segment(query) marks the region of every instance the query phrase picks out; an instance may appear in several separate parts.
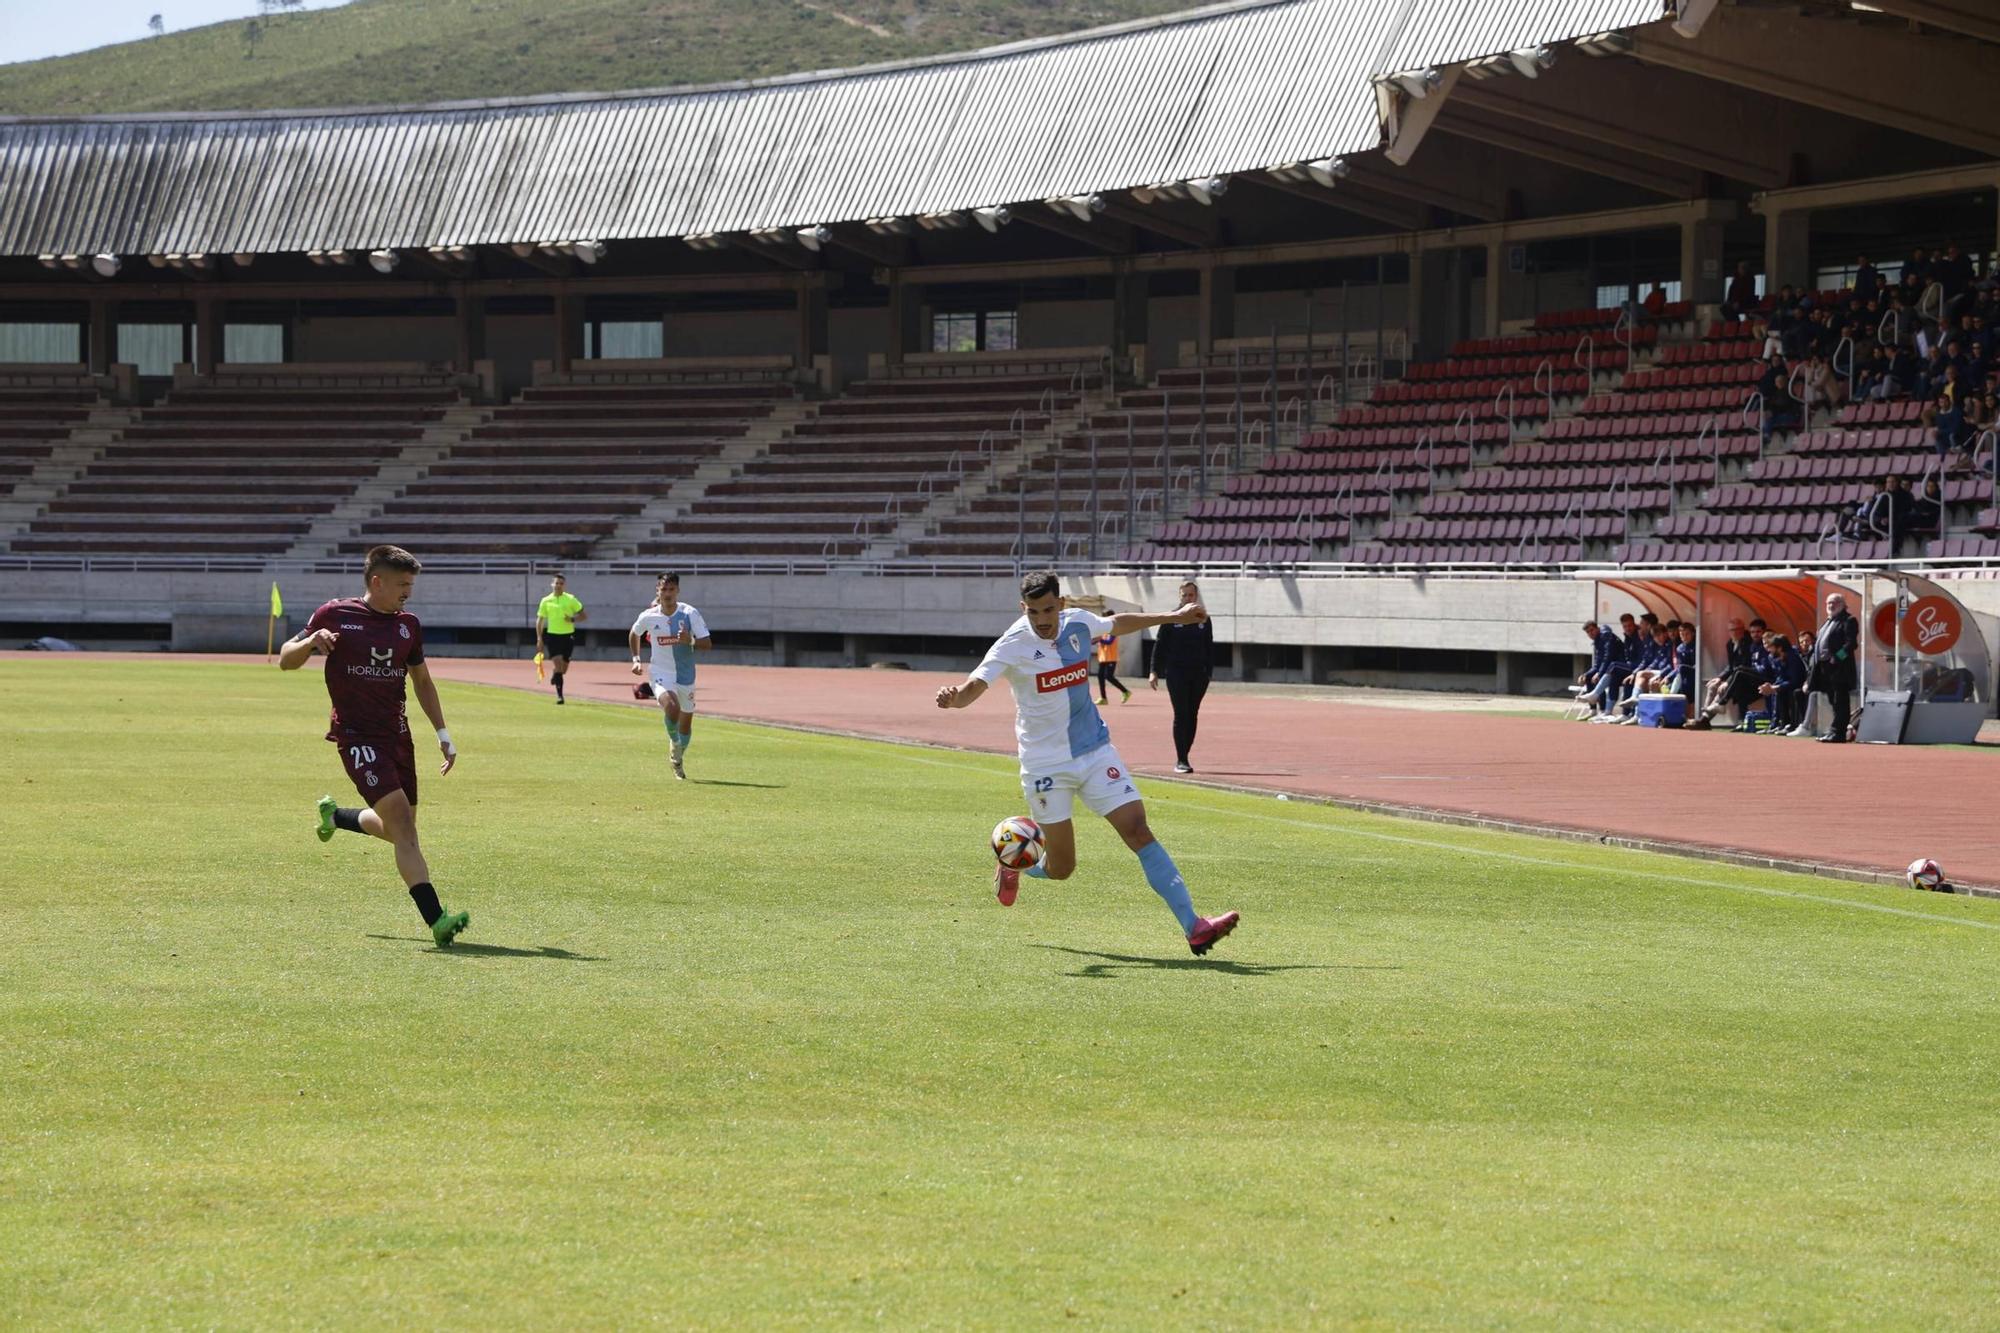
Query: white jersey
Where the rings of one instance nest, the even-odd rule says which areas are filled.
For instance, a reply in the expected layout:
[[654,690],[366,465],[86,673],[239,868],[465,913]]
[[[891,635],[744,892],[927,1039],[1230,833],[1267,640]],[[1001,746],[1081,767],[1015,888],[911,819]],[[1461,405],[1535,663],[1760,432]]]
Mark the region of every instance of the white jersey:
[[686,602],[678,602],[672,613],[662,612],[657,604],[649,605],[633,622],[630,633],[652,643],[652,661],[656,675],[664,675],[676,684],[691,687],[695,682],[695,658],[693,645],[683,645],[678,642],[684,626],[691,627],[693,640],[709,637],[709,630],[699,610]]
[[1054,769],[1108,745],[1110,736],[1090,692],[1092,641],[1110,632],[1112,620],[1084,610],[1072,609],[1062,613],[1054,641],[1039,638],[1023,615],[995,642],[972,675],[990,686],[1005,676],[1015,696],[1017,740],[1023,772]]

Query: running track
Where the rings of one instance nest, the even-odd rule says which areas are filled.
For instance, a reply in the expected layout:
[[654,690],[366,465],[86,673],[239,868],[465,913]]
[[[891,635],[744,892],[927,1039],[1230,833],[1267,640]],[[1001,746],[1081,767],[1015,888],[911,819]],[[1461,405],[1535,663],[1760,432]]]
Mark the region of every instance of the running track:
[[[1347,704],[1217,690],[1204,705],[1194,760],[1197,781],[1277,791],[1440,818],[1484,821],[1849,875],[1895,874],[1918,855],[1935,856],[1958,883],[2000,889],[2000,756],[1981,749],[1830,745],[1771,737],[1594,726],[1543,718]],[[963,677],[901,671],[702,666],[697,704],[702,715],[1013,754],[1012,709],[1004,690],[965,711],[940,711],[931,700],[937,686]],[[1129,706],[1113,702],[1105,712],[1122,756],[1141,775],[1170,776],[1173,760],[1166,695],[1140,689]],[[431,658],[434,674],[444,679],[539,689],[527,662]],[[632,677],[624,663],[574,664],[565,681],[572,696],[631,704]]]

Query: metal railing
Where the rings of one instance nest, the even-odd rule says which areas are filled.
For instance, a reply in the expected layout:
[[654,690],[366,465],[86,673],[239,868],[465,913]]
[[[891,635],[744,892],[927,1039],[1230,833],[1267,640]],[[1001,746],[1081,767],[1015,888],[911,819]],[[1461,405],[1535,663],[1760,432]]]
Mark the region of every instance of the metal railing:
[[[1745,425],[1755,425],[1758,437],[1758,457],[1761,462],[1765,454],[1769,431],[1766,416],[1766,401],[1762,390],[1754,390],[1746,399],[1741,409],[1741,418]],[[1755,410],[1755,419],[1751,418],[1753,406]]]

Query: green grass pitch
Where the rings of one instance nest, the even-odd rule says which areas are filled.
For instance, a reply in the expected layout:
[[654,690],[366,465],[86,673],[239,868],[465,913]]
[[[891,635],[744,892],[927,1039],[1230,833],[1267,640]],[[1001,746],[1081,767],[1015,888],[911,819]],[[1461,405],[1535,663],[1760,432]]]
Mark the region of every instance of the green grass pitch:
[[312,837],[312,800],[347,789],[327,743],[319,679],[252,666],[58,659],[0,665],[0,1325],[1053,1326],[1989,1327],[2000,1304],[1999,906],[1405,822],[1151,782],[1150,816],[1207,910],[1241,909],[1240,932],[1198,962],[1107,827],[1082,828],[1078,878],[992,902],[985,830],[1020,804],[1011,761],[702,721],[679,785],[656,714],[446,684],[461,770],[424,779],[423,830],[444,901],[474,914],[463,948],[431,949],[382,843]]

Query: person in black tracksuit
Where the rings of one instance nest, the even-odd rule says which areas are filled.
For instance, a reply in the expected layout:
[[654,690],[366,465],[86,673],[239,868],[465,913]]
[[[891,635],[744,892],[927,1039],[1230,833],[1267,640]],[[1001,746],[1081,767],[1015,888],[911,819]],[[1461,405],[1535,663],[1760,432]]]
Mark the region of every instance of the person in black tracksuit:
[[[1205,617],[1197,624],[1160,626],[1155,644],[1148,679],[1149,687],[1157,691],[1160,679],[1165,678],[1173,709],[1173,736],[1177,754],[1176,773],[1191,773],[1190,754],[1196,734],[1199,709],[1210,682],[1213,646],[1212,626]],[[1191,580],[1181,585],[1179,605],[1199,604],[1198,586]]]

